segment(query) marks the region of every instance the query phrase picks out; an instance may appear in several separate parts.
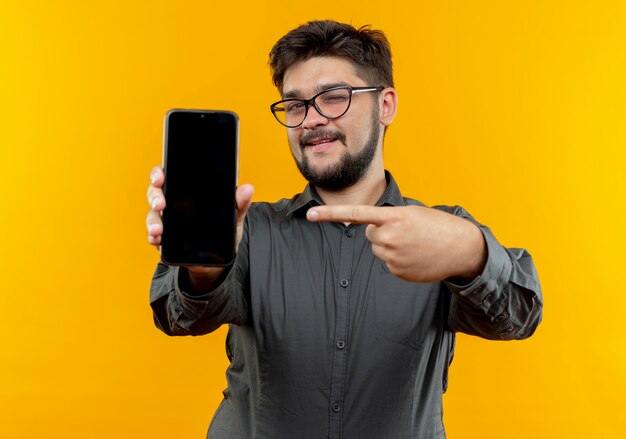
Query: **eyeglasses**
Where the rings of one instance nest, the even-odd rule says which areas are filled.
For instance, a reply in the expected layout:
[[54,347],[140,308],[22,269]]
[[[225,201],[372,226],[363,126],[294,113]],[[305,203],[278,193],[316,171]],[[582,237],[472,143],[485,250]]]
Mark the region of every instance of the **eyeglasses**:
[[353,93],[382,91],[385,87],[362,87],[338,86],[323,91],[317,94],[310,99],[287,99],[271,104],[270,109],[276,119],[283,125],[289,128],[294,128],[300,126],[304,121],[308,113],[308,109],[312,105],[320,115],[328,119],[335,119],[344,115],[348,110],[350,106]]

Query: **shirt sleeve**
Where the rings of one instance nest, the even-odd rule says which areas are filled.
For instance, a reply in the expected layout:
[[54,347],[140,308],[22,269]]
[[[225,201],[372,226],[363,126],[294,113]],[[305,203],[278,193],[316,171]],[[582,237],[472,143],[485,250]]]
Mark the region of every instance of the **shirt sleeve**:
[[515,248],[506,248],[499,244],[489,228],[478,223],[462,207],[456,206],[451,213],[471,221],[478,226],[484,237],[488,254],[485,266],[481,274],[468,285],[460,285],[448,280],[443,282],[452,294],[448,319],[448,324],[453,330],[489,339],[502,340],[524,339],[532,335],[542,319],[543,299],[537,272],[531,256],[525,249]]
[[246,324],[248,320],[248,301],[246,296],[248,291],[248,223],[247,218],[244,224],[244,233],[234,262],[220,284],[214,290],[198,295],[189,293],[186,289],[184,268],[171,266],[159,262],[154,273],[150,289],[150,301],[156,326],[168,335],[200,335],[212,332],[224,324],[231,323],[241,325]]

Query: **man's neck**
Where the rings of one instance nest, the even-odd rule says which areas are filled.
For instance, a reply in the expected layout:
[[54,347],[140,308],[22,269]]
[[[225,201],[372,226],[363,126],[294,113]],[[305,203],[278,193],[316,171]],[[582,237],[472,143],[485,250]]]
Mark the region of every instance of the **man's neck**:
[[329,191],[316,187],[317,192],[326,205],[375,205],[387,188],[387,182],[385,176],[384,168],[382,167],[372,167],[366,173],[358,182],[351,186],[335,191]]

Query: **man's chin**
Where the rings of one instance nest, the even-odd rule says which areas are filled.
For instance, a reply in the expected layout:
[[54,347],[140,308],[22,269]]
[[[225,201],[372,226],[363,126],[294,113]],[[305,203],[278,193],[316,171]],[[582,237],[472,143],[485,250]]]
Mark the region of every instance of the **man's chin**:
[[329,157],[325,157],[323,158],[319,157],[311,159],[312,158],[308,157],[304,160],[305,166],[309,172],[317,176],[322,177],[335,173],[337,168],[340,164],[340,159],[333,160]]
[[306,164],[298,163],[298,167],[302,175],[308,182],[314,186],[321,187],[326,186],[326,182],[333,179],[334,171],[331,166],[313,166],[310,162],[306,162]]

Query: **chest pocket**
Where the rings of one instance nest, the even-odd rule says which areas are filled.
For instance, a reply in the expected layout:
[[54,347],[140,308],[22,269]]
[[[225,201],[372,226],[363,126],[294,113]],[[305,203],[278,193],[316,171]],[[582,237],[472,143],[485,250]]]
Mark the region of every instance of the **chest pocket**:
[[428,341],[431,334],[437,332],[442,323],[442,314],[440,292],[440,283],[418,283],[405,281],[390,273],[381,261],[373,280],[373,301],[377,335],[383,339],[408,346],[414,349],[421,350]]

